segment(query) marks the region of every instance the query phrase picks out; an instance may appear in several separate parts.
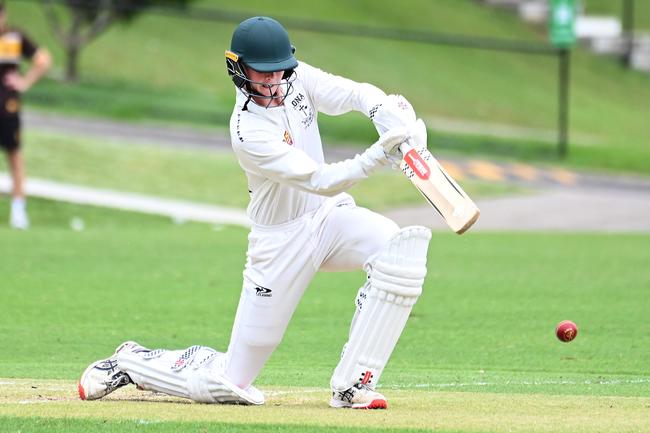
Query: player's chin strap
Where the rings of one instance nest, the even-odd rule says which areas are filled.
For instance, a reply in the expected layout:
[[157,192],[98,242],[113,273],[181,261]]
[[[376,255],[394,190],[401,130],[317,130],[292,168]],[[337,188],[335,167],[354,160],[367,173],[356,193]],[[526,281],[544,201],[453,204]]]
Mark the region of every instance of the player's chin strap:
[[178,351],[170,351],[159,349],[144,354],[125,351],[118,354],[118,368],[128,374],[131,379],[140,389],[156,391],[175,396],[186,398],[202,403],[242,404],[247,405],[260,405],[264,403],[264,395],[253,386],[243,389],[232,383],[223,374],[225,359],[225,354],[203,346],[193,346],[187,349]]
[[344,348],[341,359],[331,379],[331,386],[334,391],[345,391],[359,382],[374,389],[404,328],[413,306],[421,294],[423,282],[426,275],[426,257],[431,234],[428,228],[417,226],[402,228],[366,265],[369,276],[367,283],[361,288],[357,297],[357,308],[351,326],[349,339]]

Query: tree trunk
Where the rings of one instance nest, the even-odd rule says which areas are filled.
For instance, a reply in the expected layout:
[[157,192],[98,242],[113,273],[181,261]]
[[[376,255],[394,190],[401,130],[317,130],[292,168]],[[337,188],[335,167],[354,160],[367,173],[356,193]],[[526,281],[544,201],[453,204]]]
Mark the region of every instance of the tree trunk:
[[78,67],[79,47],[75,44],[68,44],[66,48],[66,62],[65,77],[65,81],[70,83],[77,82],[78,78]]
[[85,41],[82,34],[83,24],[83,18],[82,13],[78,10],[74,10],[69,30],[67,34],[65,42],[66,58],[66,64],[65,81],[70,82],[76,82],[78,79],[78,65],[79,55]]

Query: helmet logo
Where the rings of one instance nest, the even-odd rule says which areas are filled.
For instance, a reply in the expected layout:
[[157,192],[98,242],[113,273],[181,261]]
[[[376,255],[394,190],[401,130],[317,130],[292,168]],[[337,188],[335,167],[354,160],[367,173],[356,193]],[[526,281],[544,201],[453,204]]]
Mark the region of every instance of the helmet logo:
[[237,62],[239,60],[239,56],[235,53],[231,51],[227,50],[225,52],[225,57],[234,61],[235,62]]

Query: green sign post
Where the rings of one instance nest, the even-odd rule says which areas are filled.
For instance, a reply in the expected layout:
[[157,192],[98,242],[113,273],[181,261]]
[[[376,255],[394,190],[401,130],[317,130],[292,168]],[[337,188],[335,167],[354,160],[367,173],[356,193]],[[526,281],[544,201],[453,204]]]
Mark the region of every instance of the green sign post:
[[559,90],[558,98],[559,100],[558,127],[559,137],[558,135],[559,153],[562,156],[566,156],[568,149],[569,109],[570,55],[570,47],[576,43],[575,29],[576,13],[576,0],[550,0],[551,7],[549,21],[549,37],[551,44],[558,49],[559,67]]
[[549,24],[550,25],[549,32],[550,42],[555,46],[559,48],[567,48],[574,44],[576,39],[575,32],[576,7],[575,0],[551,0],[551,10]]

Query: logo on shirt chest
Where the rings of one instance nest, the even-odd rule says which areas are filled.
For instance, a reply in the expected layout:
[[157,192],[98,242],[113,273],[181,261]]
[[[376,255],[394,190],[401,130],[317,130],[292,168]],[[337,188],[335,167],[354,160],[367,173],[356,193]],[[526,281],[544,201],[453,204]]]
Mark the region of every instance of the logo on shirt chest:
[[305,98],[304,94],[298,92],[298,95],[293,98],[291,102],[293,109],[301,113],[301,123],[305,129],[310,126],[314,119],[314,112],[312,108]]
[[291,136],[288,131],[285,130],[284,135],[283,141],[289,145],[293,145],[293,141]]

